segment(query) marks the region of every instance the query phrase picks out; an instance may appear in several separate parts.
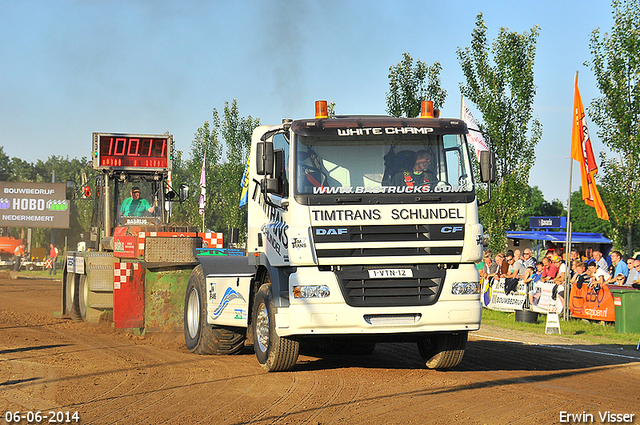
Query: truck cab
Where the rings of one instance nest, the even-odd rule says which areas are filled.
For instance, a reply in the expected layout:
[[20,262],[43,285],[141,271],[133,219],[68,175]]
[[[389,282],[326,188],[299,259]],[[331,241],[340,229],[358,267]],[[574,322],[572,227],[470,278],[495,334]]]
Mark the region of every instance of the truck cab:
[[[328,118],[325,103],[319,103],[315,119],[287,120],[277,126],[262,126],[254,130],[249,168],[247,260],[249,277],[238,278],[236,291],[244,301],[237,298],[228,307],[248,312],[238,320],[207,316],[207,326],[246,326],[252,333],[256,355],[265,370],[285,370],[294,366],[301,340],[321,340],[343,346],[374,347],[377,341],[416,341],[428,367],[448,369],[460,363],[469,331],[478,330],[481,319],[480,284],[475,264],[482,256],[483,229],[478,220],[478,204],[465,123],[460,119],[436,118],[426,103],[420,118],[399,118],[384,116],[340,116]],[[227,288],[214,282],[221,274],[208,261],[202,261],[204,282]],[[490,160],[484,169],[490,176]]]

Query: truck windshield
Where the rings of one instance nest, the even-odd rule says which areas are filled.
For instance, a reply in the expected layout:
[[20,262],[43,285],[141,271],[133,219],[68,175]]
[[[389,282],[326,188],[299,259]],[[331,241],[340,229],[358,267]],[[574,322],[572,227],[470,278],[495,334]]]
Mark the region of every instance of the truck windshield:
[[161,218],[163,210],[163,202],[162,195],[158,189],[158,182],[140,181],[135,182],[116,182],[116,216],[118,225],[126,225],[155,224],[156,219]]
[[352,137],[336,138],[296,135],[296,193],[300,195],[375,194],[381,198],[387,195],[409,195],[434,193],[443,194],[467,194],[474,191],[470,160],[465,136],[460,134],[430,134],[426,135],[403,136],[392,141],[383,137]]

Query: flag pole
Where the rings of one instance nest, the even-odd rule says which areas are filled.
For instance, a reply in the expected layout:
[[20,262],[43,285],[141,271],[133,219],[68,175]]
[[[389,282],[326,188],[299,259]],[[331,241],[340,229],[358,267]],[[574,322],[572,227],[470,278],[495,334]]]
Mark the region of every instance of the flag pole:
[[[573,159],[571,151],[572,145],[570,142],[570,168],[567,213],[567,234],[566,239],[567,245],[567,266],[568,270],[565,274],[565,279],[564,286],[565,290],[564,303],[564,312],[563,316],[565,321],[568,320],[568,310],[570,294],[570,288],[569,281],[571,266],[569,262],[570,258],[572,233],[571,217],[572,169],[573,171]],[[572,113],[572,123],[575,119],[575,104]],[[575,78],[576,82],[578,77],[578,71],[576,71]],[[575,123],[571,124],[575,126]]]

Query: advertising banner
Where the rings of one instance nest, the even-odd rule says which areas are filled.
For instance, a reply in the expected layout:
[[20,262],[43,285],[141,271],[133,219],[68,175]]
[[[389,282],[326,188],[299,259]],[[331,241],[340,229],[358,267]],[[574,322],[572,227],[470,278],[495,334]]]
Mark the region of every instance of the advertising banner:
[[536,282],[531,293],[530,309],[535,312],[544,314],[548,314],[550,306],[555,306],[558,314],[562,313],[564,305],[564,289],[562,284],[557,287],[559,291],[556,295],[556,300],[553,296],[554,289],[556,286],[554,283]]
[[516,290],[507,294],[505,292],[505,279],[503,278],[499,280],[483,281],[483,291],[482,302],[484,307],[495,310],[512,312],[516,310],[522,310],[526,297],[525,290],[525,286],[522,281],[518,282]]
[[583,285],[581,289],[578,289],[575,283],[572,284],[569,307],[572,314],[575,317],[593,320],[606,321],[615,321],[615,313],[614,300],[608,286],[604,285],[593,288],[589,288],[587,285]]
[[[521,279],[514,291],[505,292],[505,278],[498,280],[494,280],[490,284],[486,279],[483,283],[483,288],[482,303],[484,307],[495,310],[508,312],[512,312],[516,310],[523,310],[526,297],[526,290],[524,282]],[[564,303],[562,286],[559,286],[561,292],[556,295],[556,300],[553,299],[553,289],[555,285],[551,283],[544,283],[540,282],[535,284],[533,289],[529,292],[530,300],[530,309],[535,312],[543,314],[548,314],[550,306],[556,305],[558,314],[562,312]]]
[[69,202],[66,198],[66,183],[48,183],[14,182],[0,181],[0,226],[15,227],[69,228]]

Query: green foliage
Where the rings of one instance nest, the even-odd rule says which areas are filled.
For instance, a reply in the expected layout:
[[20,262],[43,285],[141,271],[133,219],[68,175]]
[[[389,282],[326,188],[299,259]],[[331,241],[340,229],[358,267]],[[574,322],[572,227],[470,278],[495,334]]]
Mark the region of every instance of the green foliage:
[[[86,167],[88,158],[71,159],[53,155],[45,161],[39,160],[34,164],[15,157],[11,158],[4,154],[4,149],[0,146],[0,180],[5,181],[34,182],[51,182],[55,171],[55,182],[72,181],[79,185],[81,181],[82,170],[90,174],[90,170]],[[70,229],[32,228],[31,247],[47,247],[52,240],[58,247],[62,247],[66,240],[67,246],[74,248],[81,239],[81,234],[88,230],[91,217],[92,202],[81,199],[75,199],[70,202]],[[15,237],[27,237],[23,228],[12,228],[11,235]]]
[[492,188],[492,201],[479,210],[481,219],[490,236],[490,247],[496,251],[502,251],[506,245],[505,232],[523,212],[528,186],[529,172],[535,161],[534,149],[541,137],[542,127],[539,121],[533,117],[532,107],[536,90],[533,71],[538,33],[538,27],[534,26],[531,31],[520,34],[501,28],[490,49],[487,39],[487,29],[481,12],[476,18],[476,27],[472,33],[471,47],[459,48],[457,52],[466,81],[460,88],[463,95],[477,106],[483,117],[484,122],[479,124],[480,128],[490,135],[492,148],[497,154],[497,182]]
[[409,53],[404,53],[402,61],[396,65],[389,68],[390,89],[387,95],[387,111],[391,116],[400,117],[415,117],[419,115],[421,110],[421,101],[426,100],[432,100],[435,108],[441,108],[445,101],[447,93],[441,88],[440,75],[442,68],[439,62],[434,62],[431,66],[427,66],[424,62],[417,60],[414,67],[413,59]]
[[587,63],[595,75],[602,96],[593,100],[588,110],[594,121],[599,126],[598,135],[611,152],[611,156],[601,152],[602,170],[600,181],[603,190],[601,194],[615,230],[615,239],[617,247],[625,247],[628,255],[640,247],[640,240],[633,236],[640,224],[640,30],[640,0],[613,0],[612,4],[614,19],[614,25],[611,33],[601,34],[599,29],[593,30],[590,42],[592,61]]
[[610,221],[599,219],[594,208],[586,204],[582,198],[582,194],[581,190],[572,192],[571,197],[571,220],[574,233],[575,232],[581,232],[602,233],[605,237],[612,238],[613,236],[613,228]]
[[559,200],[555,199],[551,202],[546,201],[541,190],[536,186],[527,186],[524,201],[524,208],[522,214],[513,221],[509,227],[509,230],[532,230],[529,226],[529,218],[537,216],[558,216],[567,215],[563,205]]
[[242,237],[246,233],[247,223],[247,215],[246,208],[240,209],[241,180],[248,157],[252,132],[259,124],[259,119],[250,117],[241,117],[236,99],[231,104],[225,102],[222,118],[214,107],[213,114],[213,128],[207,120],[196,132],[191,147],[191,158],[183,162],[181,155],[178,161],[174,161],[174,182],[188,183],[191,188],[195,188],[190,199],[174,211],[174,218],[200,227],[203,217],[199,214],[200,178],[203,159],[206,151],[206,204],[204,220],[205,228],[225,233],[232,228],[238,228]]

